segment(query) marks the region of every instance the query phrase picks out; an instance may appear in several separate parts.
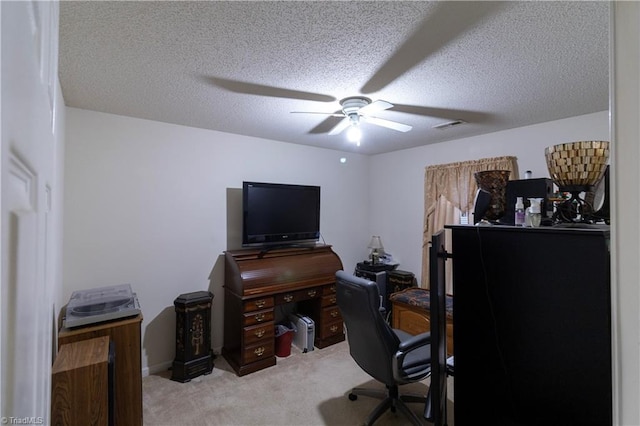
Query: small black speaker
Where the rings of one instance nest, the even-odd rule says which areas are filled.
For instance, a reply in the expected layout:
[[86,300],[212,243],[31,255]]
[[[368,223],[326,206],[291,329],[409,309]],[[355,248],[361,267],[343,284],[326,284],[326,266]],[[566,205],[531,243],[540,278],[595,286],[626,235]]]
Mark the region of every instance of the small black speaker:
[[514,225],[515,221],[515,204],[518,197],[523,197],[524,204],[528,207],[529,205],[527,198],[542,198],[543,200],[541,213],[543,218],[550,218],[553,214],[553,204],[549,199],[554,192],[552,179],[547,178],[538,178],[534,179],[514,180],[507,181],[506,192],[506,199],[505,214],[499,221],[504,224]]
[[598,209],[594,212],[592,211],[588,216],[589,219],[597,222],[601,220],[610,225],[610,196],[609,165],[607,165],[603,176],[585,195],[585,203],[592,209]]
[[[610,166],[607,165],[604,176],[603,176],[601,185],[603,185],[602,192],[603,190],[603,198],[602,205],[599,210],[595,213],[598,217],[602,219],[608,224],[610,220],[610,183],[609,170]],[[596,186],[596,191],[598,190],[600,185]]]
[[474,205],[474,224],[478,223],[483,219],[485,214],[489,208],[491,203],[491,195],[489,192],[482,189],[478,189]]

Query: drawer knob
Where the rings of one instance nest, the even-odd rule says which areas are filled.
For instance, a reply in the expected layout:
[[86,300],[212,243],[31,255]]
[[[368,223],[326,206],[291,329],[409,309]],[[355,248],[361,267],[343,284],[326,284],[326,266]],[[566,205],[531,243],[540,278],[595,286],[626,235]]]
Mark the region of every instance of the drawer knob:
[[334,333],[338,330],[338,327],[334,325],[335,326],[331,326],[330,329],[331,332]]
[[260,330],[256,330],[254,334],[255,334],[256,337],[260,338],[265,335],[265,330],[263,329],[258,329]]
[[338,311],[334,311],[336,310],[332,311],[331,311],[330,315],[332,318],[336,318],[338,315]]
[[256,321],[260,322],[264,321],[265,317],[265,314],[263,313],[259,313],[261,314],[256,314],[255,317],[254,317]]
[[264,353],[265,352],[265,348],[263,347],[259,347],[254,350],[254,354],[257,356],[262,356]]
[[264,300],[258,300],[260,301],[256,301],[255,304],[257,308],[261,308],[265,306],[266,305],[266,301]]
[[311,290],[309,291],[308,292],[308,296],[311,297],[315,297],[316,294],[316,290]]
[[284,296],[285,303],[286,302],[290,302],[294,299],[293,295],[288,294]]
[[330,300],[331,303],[334,304],[335,304],[337,300],[336,301],[336,297],[332,297]]

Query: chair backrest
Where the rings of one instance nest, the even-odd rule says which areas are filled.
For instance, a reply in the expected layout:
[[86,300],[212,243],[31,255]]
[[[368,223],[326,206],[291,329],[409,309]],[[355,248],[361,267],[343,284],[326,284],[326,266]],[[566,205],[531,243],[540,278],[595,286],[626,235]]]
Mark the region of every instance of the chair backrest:
[[362,369],[375,379],[387,385],[394,385],[392,361],[400,343],[399,339],[385,320],[379,309],[379,292],[376,283],[347,273],[339,270],[336,274],[337,292],[337,302],[347,330],[347,336],[351,356]]

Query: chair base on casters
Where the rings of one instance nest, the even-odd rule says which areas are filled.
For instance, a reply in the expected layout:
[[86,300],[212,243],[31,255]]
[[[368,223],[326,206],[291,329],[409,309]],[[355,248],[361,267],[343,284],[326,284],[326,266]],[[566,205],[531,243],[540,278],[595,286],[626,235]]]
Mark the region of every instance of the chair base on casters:
[[408,417],[415,426],[422,426],[424,424],[414,412],[410,410],[406,403],[425,403],[429,397],[415,394],[407,394],[399,395],[398,386],[387,386],[386,390],[379,389],[359,388],[353,388],[348,397],[351,401],[355,401],[359,395],[382,399],[382,401],[370,414],[366,421],[365,425],[370,426],[383,414],[389,409],[395,413],[397,408]]

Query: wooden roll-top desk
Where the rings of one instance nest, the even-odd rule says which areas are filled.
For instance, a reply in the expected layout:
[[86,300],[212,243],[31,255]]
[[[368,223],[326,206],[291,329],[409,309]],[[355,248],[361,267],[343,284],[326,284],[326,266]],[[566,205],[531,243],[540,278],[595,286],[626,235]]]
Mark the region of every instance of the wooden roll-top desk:
[[297,311],[312,318],[315,324],[315,347],[322,348],[345,340],[342,319],[336,303],[335,282],[335,272],[344,268],[340,259],[328,244],[318,246],[274,249],[244,249],[225,252],[224,344],[222,354],[239,376],[260,370],[276,364],[275,347],[275,307],[287,303],[296,303]]

